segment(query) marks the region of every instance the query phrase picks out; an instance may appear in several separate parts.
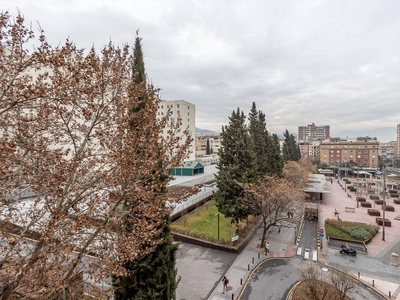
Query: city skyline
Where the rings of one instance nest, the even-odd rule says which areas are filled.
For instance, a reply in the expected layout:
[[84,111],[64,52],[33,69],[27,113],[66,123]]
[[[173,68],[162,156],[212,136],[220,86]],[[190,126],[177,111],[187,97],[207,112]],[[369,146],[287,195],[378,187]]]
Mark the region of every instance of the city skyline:
[[184,100],[196,105],[196,127],[220,132],[223,125],[227,125],[232,111],[239,107],[247,114],[253,101],[266,115],[267,126],[270,132],[280,134],[286,129],[295,134],[298,126],[312,123],[331,126],[331,136],[347,131],[371,131],[381,128],[395,128],[400,122],[400,53],[400,43],[397,38],[400,26],[397,15],[400,5],[397,1],[388,1],[383,4],[379,1],[356,2],[340,1],[291,1],[269,2],[252,0],[247,2],[217,1],[159,1],[151,0],[144,3],[125,1],[75,1],[67,2],[42,0],[38,2],[30,2],[22,0],[4,0],[1,9],[15,16],[18,8],[35,31],[39,23],[51,45],[56,46],[63,43],[68,37],[79,48],[89,49],[93,45],[98,52],[110,40],[120,46],[129,43],[133,46],[137,30],[141,38],[147,74],[150,81],[159,89],[162,100]]

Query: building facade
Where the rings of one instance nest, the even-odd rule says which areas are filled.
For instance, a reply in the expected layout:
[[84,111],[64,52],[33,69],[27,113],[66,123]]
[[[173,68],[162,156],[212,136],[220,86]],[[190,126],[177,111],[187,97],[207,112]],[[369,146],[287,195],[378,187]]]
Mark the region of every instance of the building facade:
[[327,166],[332,166],[359,165],[366,169],[376,170],[379,166],[379,158],[378,154],[379,148],[379,143],[376,138],[366,137],[361,137],[354,139],[349,139],[343,140],[339,139],[332,139],[320,142],[320,163]]
[[317,126],[313,123],[312,124],[305,126],[299,126],[298,129],[298,141],[321,140],[325,140],[330,138],[330,127],[329,125]]
[[378,152],[382,163],[385,164],[391,164],[394,162],[396,154],[397,146],[397,141],[390,141],[392,142],[384,143],[380,143],[379,146],[379,152]]
[[[186,101],[182,100],[177,100],[169,101],[163,100],[158,104],[157,118],[160,119],[168,114],[171,122],[177,122],[180,118],[181,122],[180,128],[182,133],[185,129],[189,129],[189,134],[192,138],[192,142],[189,156],[184,161],[195,161],[195,143],[196,139],[195,124],[195,105]],[[168,128],[165,128],[163,132],[164,137],[168,135]]]

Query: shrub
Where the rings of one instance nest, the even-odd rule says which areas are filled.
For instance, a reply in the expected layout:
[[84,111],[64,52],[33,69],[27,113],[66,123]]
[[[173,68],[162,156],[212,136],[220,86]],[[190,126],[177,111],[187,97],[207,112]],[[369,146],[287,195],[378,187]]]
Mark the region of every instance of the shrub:
[[325,222],[325,227],[327,236],[343,239],[352,240],[364,241],[369,240],[379,231],[379,227],[375,225],[369,225],[364,223],[352,222],[340,221],[333,219],[327,219]]
[[354,226],[352,227],[342,227],[341,230],[347,233],[354,238],[358,240],[363,240],[361,241],[370,240],[377,232],[378,230],[379,229],[371,226]]

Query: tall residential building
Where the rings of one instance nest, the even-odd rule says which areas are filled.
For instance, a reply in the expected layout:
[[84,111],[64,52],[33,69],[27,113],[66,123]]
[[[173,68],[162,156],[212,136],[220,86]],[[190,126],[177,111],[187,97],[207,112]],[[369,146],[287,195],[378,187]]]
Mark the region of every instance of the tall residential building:
[[379,143],[376,138],[366,137],[358,137],[360,138],[343,140],[339,139],[331,139],[327,141],[322,141],[320,145],[320,163],[329,166],[342,166],[345,164],[357,164],[367,169],[376,170],[379,166],[379,156],[378,158]]
[[[192,142],[189,157],[184,160],[187,161],[195,161],[195,143],[196,139],[195,132],[195,105],[186,101],[182,100],[178,100],[168,101],[164,100],[159,103],[158,107],[157,116],[159,118],[168,114],[170,115],[170,121],[176,122],[181,117],[181,123],[180,128],[182,133],[184,129],[189,129],[189,134],[192,138]],[[162,132],[165,137],[168,133],[168,127]]]
[[379,153],[378,151],[381,160],[383,164],[391,164],[394,162],[396,150],[397,148],[397,141],[390,141],[392,142],[384,143],[380,143],[379,146]]
[[317,126],[313,123],[312,124],[305,126],[299,126],[298,129],[298,141],[321,140],[330,139],[330,127],[329,125]]
[[400,124],[398,124],[397,127],[397,145],[395,155],[398,157],[400,157]]

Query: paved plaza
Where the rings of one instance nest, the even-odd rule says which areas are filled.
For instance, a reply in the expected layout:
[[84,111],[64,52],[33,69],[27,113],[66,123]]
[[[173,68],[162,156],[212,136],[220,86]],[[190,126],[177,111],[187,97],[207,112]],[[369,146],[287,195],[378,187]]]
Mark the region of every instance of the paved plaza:
[[[236,299],[240,296],[251,273],[258,265],[267,259],[259,245],[261,237],[261,230],[258,230],[254,236],[240,254],[228,254],[221,251],[185,244],[181,245],[182,252],[178,256],[177,263],[178,271],[181,281],[178,287],[177,300],[202,299],[216,300],[225,299]],[[388,204],[395,206],[395,212],[386,212],[386,218],[391,221],[391,227],[385,227],[385,241],[382,240],[382,226],[379,232],[367,245],[368,254],[360,254],[355,257],[340,255],[338,249],[329,248],[325,236],[322,240],[322,249],[318,253],[318,260],[323,264],[341,270],[347,270],[364,285],[365,289],[371,288],[388,299],[395,299],[400,300],[400,267],[391,266],[391,253],[400,254],[400,221],[395,219],[400,213],[400,205],[393,204],[393,198],[388,198]],[[344,191],[344,181],[333,180],[333,182],[328,181],[329,194],[324,194],[320,207],[319,225],[323,228],[324,220],[328,218],[335,218],[335,208],[342,220],[375,224],[375,217],[366,214],[368,209],[357,205],[355,192]],[[270,243],[270,253],[268,257],[290,258],[296,256],[297,245],[294,230],[290,228],[282,228],[280,232],[275,227],[269,231],[267,239]],[[227,292],[222,293],[222,284],[221,279],[225,274],[230,280]],[[355,212],[347,212],[344,207],[355,207]],[[356,295],[352,300],[365,299]],[[381,205],[376,205],[375,209],[383,210]],[[368,198],[364,193],[363,197]]]

